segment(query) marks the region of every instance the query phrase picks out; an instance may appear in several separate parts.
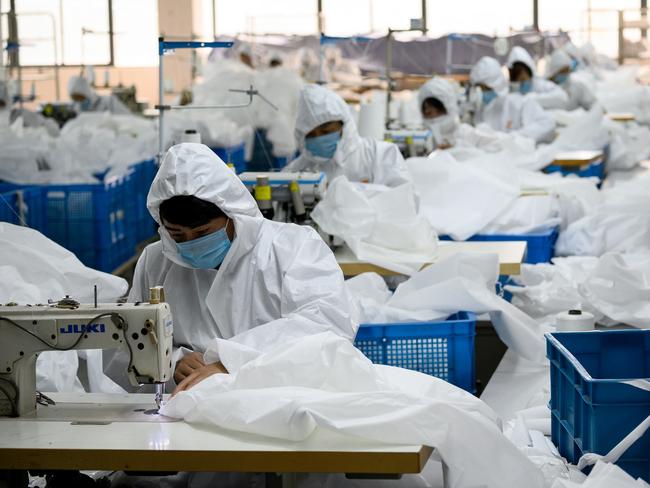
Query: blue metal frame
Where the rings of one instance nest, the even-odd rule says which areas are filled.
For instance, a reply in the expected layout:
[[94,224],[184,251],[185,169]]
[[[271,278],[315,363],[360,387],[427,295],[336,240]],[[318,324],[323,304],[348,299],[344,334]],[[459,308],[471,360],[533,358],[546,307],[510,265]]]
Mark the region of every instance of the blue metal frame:
[[159,39],[159,55],[164,55],[165,52],[177,49],[186,49],[209,48],[229,48],[233,46],[234,42],[201,41],[166,41]]

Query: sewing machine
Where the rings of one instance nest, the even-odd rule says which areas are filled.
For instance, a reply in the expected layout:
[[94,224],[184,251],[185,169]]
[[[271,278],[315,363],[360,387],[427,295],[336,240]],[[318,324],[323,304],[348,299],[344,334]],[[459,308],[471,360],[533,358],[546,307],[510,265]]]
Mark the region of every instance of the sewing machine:
[[60,301],[44,305],[19,306],[11,304],[0,307],[0,416],[22,416],[34,411],[37,403],[36,380],[36,360],[39,352],[91,349],[124,349],[129,355],[129,364],[126,372],[131,384],[135,386],[146,383],[157,385],[156,402],[159,408],[165,382],[171,379],[173,372],[171,363],[173,322],[169,307],[164,301],[162,289],[154,288],[150,302],[135,303],[81,304],[68,297]]
[[414,157],[426,157],[434,150],[434,142],[431,131],[426,129],[419,130],[405,129],[390,129],[385,131],[385,141],[396,144],[405,158]]
[[309,212],[313,209],[324,194],[326,186],[326,178],[324,173],[296,173],[274,172],[244,172],[239,175],[240,179],[253,194],[263,215],[267,218],[272,220],[302,224],[309,224]]

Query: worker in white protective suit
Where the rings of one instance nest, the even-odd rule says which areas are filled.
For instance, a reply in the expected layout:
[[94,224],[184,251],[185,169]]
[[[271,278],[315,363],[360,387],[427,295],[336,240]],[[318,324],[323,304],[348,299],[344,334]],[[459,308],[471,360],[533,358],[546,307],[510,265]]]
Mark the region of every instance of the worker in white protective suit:
[[[513,143],[515,136],[491,130],[482,130],[465,123],[461,123],[459,119],[459,108],[457,92],[453,84],[441,77],[435,77],[423,84],[418,93],[418,103],[425,126],[431,131],[436,148],[442,150],[455,147],[465,148],[469,147],[478,148],[490,152],[502,150],[507,138]],[[516,140],[533,148],[534,142],[526,138]]]
[[567,93],[568,99],[565,110],[574,110],[578,108],[582,108],[589,111],[597,101],[596,97],[588,86],[581,80],[572,74],[575,64],[571,57],[562,49],[556,49],[551,56],[546,71],[547,78],[554,82],[559,86]]
[[341,97],[332,91],[321,86],[311,84],[303,87],[298,104],[295,132],[296,141],[301,155],[286,166],[284,170],[288,172],[309,171],[324,171],[330,181],[340,175],[345,175],[350,181],[374,183],[394,187],[410,181],[405,162],[397,146],[391,143],[360,137],[347,105]]
[[[178,391],[189,388],[209,375],[225,371],[220,362],[220,344],[226,339],[239,350],[238,361],[246,362],[250,357],[294,338],[330,330],[352,341],[355,329],[342,273],[330,249],[312,228],[270,221],[263,218],[253,197],[233,171],[204,144],[182,143],[169,149],[149,191],[147,206],[152,216],[160,225],[160,241],[146,247],[136,266],[129,302],[147,301],[150,287],[163,286],[174,319],[174,379]],[[126,387],[123,373],[125,354],[110,359],[107,374]]]
[[552,82],[541,77],[537,76],[535,62],[528,52],[523,48],[519,46],[514,46],[510,53],[507,62],[510,79],[510,91],[533,97],[543,109],[564,109],[568,101],[568,96],[561,88]]
[[493,129],[499,131],[518,134],[532,139],[539,143],[548,141],[553,138],[555,127],[555,122],[532,97],[526,97],[519,93],[508,93],[508,86],[500,65],[496,59],[489,57],[483,57],[475,64],[470,73],[470,82],[474,89],[480,88],[479,106],[475,115],[475,123],[485,123]]
[[99,96],[86,79],[80,76],[73,76],[68,83],[68,90],[70,98],[76,103],[79,111],[84,112],[109,112],[113,114],[131,114],[131,111],[115,95]]

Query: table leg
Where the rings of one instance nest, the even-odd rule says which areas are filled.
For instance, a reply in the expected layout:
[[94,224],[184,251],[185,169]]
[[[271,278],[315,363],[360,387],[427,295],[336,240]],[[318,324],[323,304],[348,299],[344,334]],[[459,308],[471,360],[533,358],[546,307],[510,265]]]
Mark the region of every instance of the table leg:
[[27,470],[0,470],[0,488],[27,488],[29,484],[29,478]]

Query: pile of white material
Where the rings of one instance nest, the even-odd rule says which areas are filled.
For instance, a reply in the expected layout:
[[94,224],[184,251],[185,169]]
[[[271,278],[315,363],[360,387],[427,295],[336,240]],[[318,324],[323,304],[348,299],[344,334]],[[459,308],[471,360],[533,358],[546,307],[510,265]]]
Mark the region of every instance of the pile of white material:
[[589,208],[584,217],[570,224],[560,237],[556,245],[556,255],[565,256],[599,256],[607,252],[650,253],[650,191],[650,175],[646,174],[634,179],[603,190],[601,202]]
[[417,213],[415,194],[411,183],[395,188],[389,188],[381,185],[355,184],[350,183],[345,176],[339,176],[331,182],[325,197],[312,212],[311,217],[325,233],[339,237],[345,241],[358,259],[406,274],[411,274],[417,271],[423,263],[430,262],[435,258],[437,236],[426,220]]
[[246,142],[252,138],[252,127],[248,125],[239,126],[220,110],[178,110],[167,112],[164,117],[163,127],[164,131],[164,147],[168,148],[181,142],[183,134],[188,130],[195,130],[201,137],[201,142],[211,148],[220,147],[232,147]]
[[[255,358],[238,368],[225,360],[224,365],[231,373],[213,375],[186,392],[178,394],[162,407],[161,413],[200,425],[221,427],[229,430],[295,441],[307,439],[316,429],[324,429],[376,442],[433,446],[447,467],[447,486],[458,488],[472,486],[511,488],[524,486],[541,488],[544,484],[541,472],[501,433],[494,413],[482,402],[470,394],[436,378],[407,370],[373,364],[347,340],[329,332],[291,341]],[[412,486],[413,480],[409,477],[403,481],[406,486]]]
[[608,112],[617,113],[631,113],[635,115],[637,122],[644,124],[650,123],[650,87],[639,84],[637,80],[638,67],[627,66],[619,69],[613,72],[603,72],[603,80],[592,82],[595,87],[595,93],[599,101]]
[[522,286],[509,286],[505,288],[513,294],[513,304],[527,314],[542,323],[555,325],[555,315],[570,309],[580,309],[592,313],[601,325],[625,324],[641,328],[650,328],[650,254],[636,255],[631,254],[609,253],[599,258],[585,257],[554,258],[552,264],[523,265],[521,275],[515,278],[516,283]]
[[532,361],[545,362],[545,345],[543,335],[548,330],[494,293],[499,273],[499,260],[496,254],[458,254],[433,264],[412,276],[397,287],[394,294],[390,293],[382,278],[375,273],[365,273],[345,282],[354,301],[359,323],[384,323],[441,320],[460,310],[478,313],[489,313],[493,324],[501,340],[520,355]]
[[44,128],[23,128],[20,118],[10,127],[0,131],[0,145],[4,148],[0,157],[0,179],[17,184],[74,183],[92,183],[97,181],[93,175],[112,168],[114,174],[123,174],[129,165],[151,158],[155,155],[157,148],[157,134],[153,123],[140,117],[128,115],[114,115],[107,113],[86,113],[79,116],[66,124],[58,137],[51,137]]
[[[126,293],[128,286],[124,279],[88,268],[70,252],[34,230],[5,223],[0,224],[0,303],[14,302],[20,304],[48,303],[49,299],[58,300],[68,295],[83,303],[92,303],[94,298],[94,285],[98,290],[98,302],[113,302]],[[45,352],[40,354],[37,361],[37,386],[40,391],[48,392],[57,391],[84,391],[77,376],[78,360],[78,351],[65,352]],[[79,352],[87,361],[88,375],[91,391],[104,392],[116,391],[115,386],[102,372],[102,355],[100,349]]]
[[273,156],[288,156],[294,153],[296,149],[294,137],[294,131],[298,98],[303,82],[297,74],[290,70],[282,68],[276,68],[256,72],[240,62],[223,59],[219,59],[205,66],[204,82],[193,87],[193,106],[246,104],[249,100],[248,94],[234,93],[230,89],[248,90],[251,86],[278,108],[274,109],[259,96],[254,97],[252,103],[249,107],[237,109],[227,109],[217,112],[221,117],[231,120],[240,127],[248,126],[267,129],[267,138],[273,143]]

